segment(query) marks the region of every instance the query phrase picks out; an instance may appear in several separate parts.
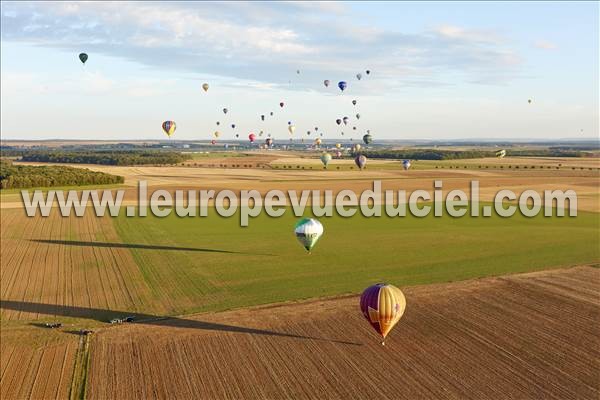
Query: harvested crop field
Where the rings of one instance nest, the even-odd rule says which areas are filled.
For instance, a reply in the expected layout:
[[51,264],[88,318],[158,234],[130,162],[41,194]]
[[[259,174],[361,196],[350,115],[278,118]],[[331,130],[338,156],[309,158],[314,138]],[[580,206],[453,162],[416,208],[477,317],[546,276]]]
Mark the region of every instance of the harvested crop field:
[[383,347],[358,310],[357,296],[335,299],[266,307],[153,322],[105,329],[92,339],[87,396],[93,399],[116,398],[366,398],[498,398],[597,399],[600,395],[600,337],[597,332],[600,321],[600,269],[589,267],[575,268],[453,283],[406,288],[407,312]]
[[[103,309],[125,308],[133,311],[141,309],[151,301],[151,291],[144,279],[128,248],[116,245],[110,246],[105,244],[119,240],[110,218],[95,217],[92,213],[86,213],[84,217],[63,218],[57,213],[51,213],[49,217],[26,218],[22,210],[3,210],[1,231],[2,247],[1,278],[1,296],[3,301],[12,300],[54,305],[73,305]],[[19,311],[2,309],[2,321],[47,318],[47,313],[33,309]]]
[[66,398],[71,385],[75,354],[77,350],[77,342],[68,342],[35,349],[21,346],[2,346],[2,372],[0,397],[4,399],[23,399],[27,398],[36,399]]

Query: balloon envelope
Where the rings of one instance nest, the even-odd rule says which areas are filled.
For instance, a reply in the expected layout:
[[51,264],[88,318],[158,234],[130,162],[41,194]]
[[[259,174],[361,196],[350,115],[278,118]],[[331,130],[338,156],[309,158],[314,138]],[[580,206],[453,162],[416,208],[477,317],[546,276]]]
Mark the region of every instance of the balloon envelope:
[[355,105],[357,104],[357,101],[356,100],[352,100],[352,104]]
[[324,230],[322,224],[315,219],[309,218],[303,218],[297,223],[296,223],[294,231],[296,237],[306,250],[310,252],[311,250],[322,235]]
[[253,133],[250,133],[248,137],[251,143],[253,143],[255,141],[256,137],[257,136]]
[[355,158],[355,164],[360,168],[358,169],[363,169],[366,164],[367,160],[366,156],[362,155],[360,155]]
[[496,155],[496,157],[500,158],[504,158],[506,155],[506,150],[500,150],[495,153]]
[[404,170],[408,170],[411,166],[411,164],[410,160],[403,160],[402,165],[404,169]]
[[363,136],[363,139],[364,143],[368,145],[368,144],[372,143],[372,136],[369,134],[367,134]]
[[336,119],[336,122],[339,126],[342,122],[342,120],[340,119]]
[[326,168],[328,164],[330,162],[332,158],[331,154],[327,153],[323,153],[320,158],[321,161]]
[[209,87],[210,86],[206,83],[205,82],[202,86],[202,87],[205,92],[208,91]]
[[358,80],[361,80],[362,76],[361,72],[360,74],[359,72],[356,76]]
[[375,330],[378,333],[385,339],[388,334],[401,318],[406,308],[406,300],[401,290],[394,286],[384,283],[380,283],[367,288],[362,294],[360,300],[360,308],[363,315]]
[[340,81],[338,84],[339,89],[342,91],[344,91],[345,90],[347,86],[347,82],[343,81]]
[[174,121],[164,121],[162,125],[162,128],[166,135],[169,137],[173,134],[176,128],[176,125]]
[[223,112],[225,115],[228,111],[228,109],[227,108],[223,108]]
[[88,55],[85,53],[80,53],[79,56],[80,61],[81,61],[84,65],[88,58]]
[[348,117],[344,117],[342,120],[345,125],[347,125],[349,119]]
[[279,104],[282,109],[284,107],[284,103],[282,102],[279,103]]
[[324,80],[324,84],[326,88],[327,87],[330,85],[330,80]]

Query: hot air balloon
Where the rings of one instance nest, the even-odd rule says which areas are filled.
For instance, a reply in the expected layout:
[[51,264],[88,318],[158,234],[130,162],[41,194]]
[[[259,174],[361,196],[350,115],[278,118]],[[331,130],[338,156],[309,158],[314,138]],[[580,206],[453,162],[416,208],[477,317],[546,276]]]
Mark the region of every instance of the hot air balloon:
[[292,123],[292,121],[288,121],[288,123],[286,124],[291,125]]
[[338,149],[340,149],[342,147],[341,143],[336,143],[335,147]]
[[368,76],[370,74],[370,70],[367,70],[365,71]]
[[261,120],[264,121],[265,119],[265,115],[261,115]]
[[235,134],[235,137],[238,138],[239,138],[239,134]]
[[528,99],[528,103],[531,104],[532,102],[532,100],[530,99]]
[[311,133],[311,131],[307,131],[307,132],[308,137]]
[[336,119],[336,122],[339,126],[342,122],[342,120],[340,119]]
[[357,104],[357,101],[356,100],[352,100],[352,104],[355,105]]
[[263,131],[262,129],[259,133],[259,136],[262,136],[264,132]]
[[270,116],[273,116],[275,114],[272,112],[270,112]]
[[314,130],[317,131],[318,131],[318,127],[315,127]]
[[403,169],[406,170],[410,169],[411,165],[411,164],[410,160],[403,160],[402,163]]
[[356,78],[359,80],[361,80],[362,76],[362,75],[363,74],[360,73],[356,74]]
[[324,84],[326,88],[327,87],[330,85],[330,80],[324,80]]
[[320,136],[323,137],[323,133],[320,133]]
[[214,139],[212,141],[211,139],[211,144],[214,145],[218,142]]
[[367,134],[363,136],[363,142],[368,145],[368,144],[372,143],[372,137],[368,132]]
[[298,73],[296,74],[300,74],[300,70],[295,71]]
[[323,141],[319,138],[316,138],[314,142],[316,146],[320,146],[322,142]]
[[176,125],[174,121],[164,121],[162,125],[162,128],[166,135],[170,138],[173,133],[174,133],[176,129]]
[[273,139],[269,137],[270,138],[268,138],[265,140],[265,144],[269,147],[271,147],[273,143]]
[[284,103],[282,102],[279,103],[279,104],[282,109],[284,107]]
[[206,83],[205,82],[202,86],[203,90],[206,92],[208,91],[209,87],[210,86]]
[[320,157],[320,159],[323,164],[326,169],[329,162],[330,162],[332,158],[331,154],[324,152]]
[[290,134],[290,135],[294,133],[295,129],[295,126],[294,125],[290,125],[288,126],[288,130]]
[[323,227],[321,223],[315,219],[309,218],[303,218],[295,225],[294,232],[297,238],[306,250],[310,253],[310,252],[323,233]]
[[88,55],[85,53],[80,53],[79,56],[80,61],[81,61],[84,65],[88,58]]
[[342,91],[344,91],[345,90],[347,86],[347,82],[343,81],[340,81],[338,84],[339,89]]
[[336,153],[336,157],[339,158],[341,158],[342,154],[342,152],[338,150]]
[[382,345],[385,345],[385,338],[401,318],[406,308],[406,300],[402,292],[395,286],[383,283],[379,283],[368,288],[362,293],[360,300],[360,308],[364,316],[371,325],[383,338]]
[[358,113],[357,112],[356,117],[357,120],[360,119],[360,114]]
[[218,121],[216,121],[216,125],[219,126],[220,124],[220,122]]
[[228,109],[227,108],[223,108],[223,110],[222,110],[225,115],[228,111]]
[[250,133],[248,137],[250,142],[253,143],[255,141],[256,137],[257,136],[253,133]]
[[355,158],[355,163],[361,170],[365,167],[367,159],[364,155],[360,155]]
[[353,126],[352,129],[355,130],[358,128],[355,126]]
[[231,124],[231,128],[234,129],[235,129],[236,125],[235,124]]
[[347,117],[343,117],[342,122],[343,120],[344,125],[347,125],[349,118]]
[[496,157],[500,158],[504,158],[506,155],[506,150],[500,150],[495,153]]
[[341,132],[341,136],[344,136],[344,132]]
[[361,148],[361,145],[357,143],[357,144],[354,145],[354,150],[355,152],[359,152]]
[[215,131],[213,134],[214,137],[217,138],[220,136],[220,132],[219,131]]

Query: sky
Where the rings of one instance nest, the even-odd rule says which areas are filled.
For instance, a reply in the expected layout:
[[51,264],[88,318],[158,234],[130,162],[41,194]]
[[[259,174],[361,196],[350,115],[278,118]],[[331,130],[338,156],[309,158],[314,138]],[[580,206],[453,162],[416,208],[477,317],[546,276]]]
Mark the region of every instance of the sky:
[[[209,140],[217,129],[225,140],[263,130],[278,139],[288,139],[288,120],[296,127],[295,137],[314,135],[316,126],[325,138],[360,137],[368,130],[376,139],[570,139],[597,138],[599,133],[599,2],[584,2],[198,2],[1,2],[1,134],[3,139],[165,139],[160,126],[164,120],[174,120],[178,126],[173,138],[188,140]],[[337,126],[336,119],[349,116],[348,125]],[[344,93],[336,87],[339,80],[349,83]],[[82,51],[90,56],[84,65],[77,58]],[[201,90],[204,82],[210,85],[208,92]],[[323,83],[326,78],[332,82],[328,88]]]

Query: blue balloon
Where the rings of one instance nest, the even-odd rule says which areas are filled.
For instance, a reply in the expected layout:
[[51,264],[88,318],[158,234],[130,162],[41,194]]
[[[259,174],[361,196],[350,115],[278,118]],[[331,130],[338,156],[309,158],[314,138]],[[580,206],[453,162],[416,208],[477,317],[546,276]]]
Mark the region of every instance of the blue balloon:
[[343,91],[344,91],[347,86],[347,83],[344,81],[340,81],[338,84],[339,89]]

